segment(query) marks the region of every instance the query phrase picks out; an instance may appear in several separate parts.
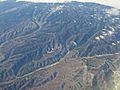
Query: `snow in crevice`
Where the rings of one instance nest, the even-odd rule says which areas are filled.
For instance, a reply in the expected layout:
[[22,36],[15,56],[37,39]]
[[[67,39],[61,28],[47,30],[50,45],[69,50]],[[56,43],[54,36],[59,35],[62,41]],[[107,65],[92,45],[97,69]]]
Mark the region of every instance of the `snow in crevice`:
[[114,46],[120,44],[120,41],[116,41],[116,43],[114,42],[111,44]]
[[109,27],[110,29],[111,30],[101,29],[103,30],[102,35],[107,36],[108,35],[109,36],[113,36],[111,35],[115,34],[115,29],[113,27]]
[[89,24],[91,25],[93,23],[90,22]]
[[77,43],[74,41],[71,42],[71,43],[76,46],[77,46]]
[[98,37],[95,37],[96,40],[100,40],[100,37],[96,36]]
[[113,46],[117,45],[115,44],[117,43],[112,43]]
[[78,21],[74,20],[72,21],[75,23]]
[[98,36],[102,39],[106,38],[102,35]]
[[105,36],[109,35],[105,32],[102,32],[103,37],[104,36]]
[[110,36],[114,34],[114,32],[112,31],[108,31],[108,35]]
[[78,5],[78,7],[84,7],[84,5]]
[[120,44],[120,41],[115,41],[117,42],[113,42],[112,45],[114,46]]
[[110,28],[110,32],[111,30],[114,34],[115,30],[113,27],[108,27]]
[[120,44],[120,41],[117,41],[117,44]]
[[[98,41],[103,39],[107,39],[105,38],[113,36],[117,33],[114,27],[110,27],[107,29],[108,28],[103,28],[101,33],[96,36],[95,39],[95,40],[99,40]],[[120,43],[119,41],[116,43]]]
[[103,30],[101,34],[95,37],[96,41],[97,40],[105,39],[107,36],[111,36],[115,33],[115,29],[113,27],[109,27],[112,29],[107,31],[106,29],[101,29]]
[[98,35],[100,36],[96,36],[95,39],[99,41],[101,41],[99,40],[106,38],[102,35]]
[[116,17],[118,18],[113,18],[116,20],[120,20],[120,18]]
[[94,17],[94,15],[89,15],[92,17]]
[[60,11],[59,14],[62,14],[63,12],[64,11]]

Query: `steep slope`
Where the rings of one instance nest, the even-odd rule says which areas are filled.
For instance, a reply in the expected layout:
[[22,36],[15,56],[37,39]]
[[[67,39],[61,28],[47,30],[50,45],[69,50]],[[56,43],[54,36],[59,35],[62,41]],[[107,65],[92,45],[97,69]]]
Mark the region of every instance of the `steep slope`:
[[[55,71],[51,71],[52,66],[57,63],[58,65],[56,68],[63,70],[61,75],[63,76],[64,73],[69,74],[70,71],[66,72],[68,68],[69,69],[74,71],[74,67],[68,66],[70,65],[66,63],[60,64],[60,68],[58,68],[59,64],[58,63],[62,61],[63,62],[66,60],[65,57],[67,54],[76,52],[75,54],[68,57],[75,57],[74,61],[68,61],[74,65],[79,69],[89,67],[87,63],[83,62],[81,58],[79,62],[82,63],[84,67],[77,65],[79,61],[77,58],[82,57],[80,58],[89,57],[98,55],[115,54],[120,52],[120,34],[119,36],[120,30],[120,10],[118,9],[107,6],[91,3],[80,3],[76,2],[62,3],[40,3],[18,2],[2,2],[0,5],[0,85],[3,89],[14,90],[14,88],[21,90],[32,87],[32,88],[36,85],[43,84],[47,82],[52,80],[59,75],[59,71],[56,69]],[[100,71],[104,68],[101,66],[99,67],[95,66],[96,71],[93,76],[94,76],[93,83],[97,82],[96,78],[96,76],[98,80],[99,75],[104,74]],[[104,61],[101,56],[100,60],[101,62],[97,61],[95,57],[90,63],[95,63],[102,63],[106,70],[107,68],[106,64],[104,65],[105,61]],[[83,88],[91,88],[95,90],[99,90],[101,85],[95,85],[95,87],[88,86],[90,87],[84,86],[88,82],[84,82]],[[48,85],[45,89],[50,88],[53,90],[58,86],[49,87]],[[106,82],[106,80],[98,82],[99,83],[103,84],[104,81]],[[53,83],[59,82],[59,78],[55,81]],[[61,67],[65,66],[65,72]],[[114,59],[114,55],[110,57]],[[69,90],[68,86],[65,87]],[[34,77],[33,74],[37,74]],[[40,82],[38,84],[34,82]],[[95,74],[98,73],[98,76]],[[104,79],[107,79],[105,76]],[[40,88],[44,88],[44,86]],[[82,76],[79,77],[82,78]],[[104,88],[107,86],[103,87]]]

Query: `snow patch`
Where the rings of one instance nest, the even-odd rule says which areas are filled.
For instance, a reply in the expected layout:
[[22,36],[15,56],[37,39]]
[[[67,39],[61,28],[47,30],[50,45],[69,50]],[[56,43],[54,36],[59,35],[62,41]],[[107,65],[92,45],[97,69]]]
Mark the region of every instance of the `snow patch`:
[[108,31],[108,35],[112,36],[111,35],[115,33],[112,31]]
[[106,32],[102,32],[102,35],[107,36],[108,34]]
[[114,46],[117,44],[113,43],[111,44]]
[[120,13],[119,9],[113,8],[112,9],[106,10],[106,13],[109,15],[116,16],[120,14]]
[[103,39],[104,39],[104,36],[100,35],[100,38]]
[[74,41],[71,42],[76,46],[77,46],[77,43]]
[[93,23],[90,22],[89,24],[91,25]]
[[117,41],[117,45],[118,43],[119,45],[120,41]]
[[101,40],[100,39],[98,36],[94,38],[97,40]]
[[76,23],[76,20],[73,20],[74,23]]
[[53,11],[57,11],[62,10],[64,6],[62,5],[58,5],[60,6],[52,7],[51,10]]
[[110,27],[113,32],[116,30],[112,27]]
[[115,18],[115,20],[119,20],[120,18]]

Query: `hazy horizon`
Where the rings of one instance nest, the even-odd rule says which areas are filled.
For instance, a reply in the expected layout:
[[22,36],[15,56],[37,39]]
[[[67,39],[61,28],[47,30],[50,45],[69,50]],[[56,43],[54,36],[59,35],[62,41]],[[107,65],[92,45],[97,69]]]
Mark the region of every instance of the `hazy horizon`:
[[[35,2],[39,3],[40,2],[45,2],[43,3],[47,2],[45,3],[51,2],[55,3],[58,2],[62,2],[60,3],[72,1],[85,2],[92,2],[101,4],[110,6],[120,9],[120,0],[15,0],[18,1],[22,1]],[[5,0],[0,0],[1,1],[7,1]]]
[[112,6],[116,8],[119,8],[120,10],[120,0],[16,0],[19,1],[24,1],[37,2],[66,2],[73,1],[86,2],[92,2],[106,5]]

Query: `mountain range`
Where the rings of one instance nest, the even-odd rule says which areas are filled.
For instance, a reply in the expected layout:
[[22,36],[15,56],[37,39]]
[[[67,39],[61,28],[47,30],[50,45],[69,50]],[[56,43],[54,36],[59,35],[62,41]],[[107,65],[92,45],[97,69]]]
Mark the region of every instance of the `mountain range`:
[[120,10],[112,7],[94,3],[69,2],[67,3],[43,3],[21,2],[11,2],[7,1],[0,3],[0,90],[119,90],[120,86],[119,83],[120,79],[119,70],[119,66],[120,62],[119,58],[120,50]]

